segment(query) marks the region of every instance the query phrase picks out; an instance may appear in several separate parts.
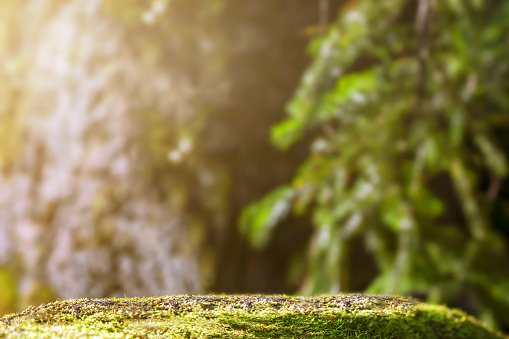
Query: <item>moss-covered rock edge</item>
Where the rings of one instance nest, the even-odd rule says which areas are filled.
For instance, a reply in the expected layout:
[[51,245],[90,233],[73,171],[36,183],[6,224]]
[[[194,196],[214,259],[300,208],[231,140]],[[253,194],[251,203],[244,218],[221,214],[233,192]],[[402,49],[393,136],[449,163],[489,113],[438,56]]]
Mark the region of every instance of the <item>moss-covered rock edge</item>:
[[186,295],[159,297],[106,299],[80,299],[61,301],[29,308],[22,312],[0,317],[0,338],[65,338],[88,337],[115,338],[503,338],[503,336],[461,311],[442,306],[426,304],[411,298],[379,295],[345,294],[336,296],[296,297],[281,295]]

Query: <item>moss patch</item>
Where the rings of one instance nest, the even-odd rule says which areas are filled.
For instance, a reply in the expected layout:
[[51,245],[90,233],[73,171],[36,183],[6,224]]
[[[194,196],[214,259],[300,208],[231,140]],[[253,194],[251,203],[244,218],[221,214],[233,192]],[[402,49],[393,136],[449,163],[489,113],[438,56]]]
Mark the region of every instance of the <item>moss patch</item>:
[[353,294],[335,296],[303,297],[252,295],[217,295],[108,299],[82,299],[61,301],[30,308],[22,312],[0,318],[0,338],[52,338],[59,337],[144,338],[452,338],[503,338],[502,336],[461,311],[449,309],[443,306],[432,306],[410,298]]

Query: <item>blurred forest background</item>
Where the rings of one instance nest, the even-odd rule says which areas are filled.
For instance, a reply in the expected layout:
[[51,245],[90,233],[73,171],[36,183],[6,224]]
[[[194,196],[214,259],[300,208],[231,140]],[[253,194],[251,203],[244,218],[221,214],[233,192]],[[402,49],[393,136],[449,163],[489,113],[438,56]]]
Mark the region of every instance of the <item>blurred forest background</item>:
[[509,147],[509,1],[490,0],[315,0],[86,0],[6,0],[0,2],[0,286],[0,315],[59,298],[143,296],[188,293],[265,293],[316,294],[360,291],[409,295],[463,309],[498,328],[509,329],[509,184],[506,178]]

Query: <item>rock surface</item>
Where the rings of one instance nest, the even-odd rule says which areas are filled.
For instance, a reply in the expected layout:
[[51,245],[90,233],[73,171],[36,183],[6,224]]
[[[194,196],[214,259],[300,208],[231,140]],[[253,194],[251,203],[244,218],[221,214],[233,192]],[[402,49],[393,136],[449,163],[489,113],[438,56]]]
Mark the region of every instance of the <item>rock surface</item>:
[[345,294],[336,296],[302,297],[255,295],[208,295],[192,296],[186,295],[162,297],[110,299],[81,299],[61,301],[29,308],[25,311],[0,318],[0,338],[59,338],[91,337],[112,338],[399,338],[503,338],[502,336],[461,311],[423,303],[411,298],[355,294]]

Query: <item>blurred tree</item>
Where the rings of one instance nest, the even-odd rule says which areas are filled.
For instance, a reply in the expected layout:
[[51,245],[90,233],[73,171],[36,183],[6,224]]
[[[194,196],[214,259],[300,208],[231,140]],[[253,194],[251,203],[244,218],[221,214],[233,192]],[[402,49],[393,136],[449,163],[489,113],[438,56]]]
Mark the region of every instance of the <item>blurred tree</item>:
[[[217,14],[222,5],[222,1],[127,1],[99,0],[87,1],[28,0],[0,2],[0,120],[0,170],[0,264],[2,268],[0,298],[21,307],[57,298],[155,295],[203,291],[212,271],[207,232],[213,233],[220,223],[215,218],[205,219],[206,213],[220,214],[224,208],[225,180],[221,169],[201,151],[196,139],[205,122],[206,113],[200,100],[219,95],[221,82],[216,77],[224,62],[219,33],[215,33]],[[2,303],[0,311],[7,311],[10,306]]]
[[[372,292],[422,295],[432,302],[442,302],[463,307],[490,323],[508,326],[509,298],[508,244],[499,233],[508,227],[492,222],[493,216],[507,220],[501,207],[508,203],[498,194],[507,171],[506,158],[500,147],[509,148],[506,137],[508,125],[509,47],[503,42],[509,27],[509,2],[493,1],[368,0],[346,2],[337,21],[332,24],[324,35],[315,39],[309,47],[313,60],[293,98],[287,106],[289,117],[272,129],[272,141],[283,150],[311,135],[311,152],[291,183],[280,187],[243,211],[241,228],[255,246],[262,247],[268,244],[276,226],[292,209],[298,216],[311,211],[314,226],[303,288],[304,294],[333,293],[355,289],[352,273],[364,265],[376,264],[377,271],[366,291]],[[364,249],[372,254],[372,260],[356,258],[360,238],[364,238]]]

